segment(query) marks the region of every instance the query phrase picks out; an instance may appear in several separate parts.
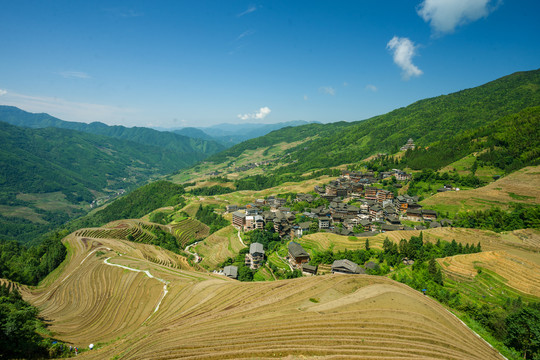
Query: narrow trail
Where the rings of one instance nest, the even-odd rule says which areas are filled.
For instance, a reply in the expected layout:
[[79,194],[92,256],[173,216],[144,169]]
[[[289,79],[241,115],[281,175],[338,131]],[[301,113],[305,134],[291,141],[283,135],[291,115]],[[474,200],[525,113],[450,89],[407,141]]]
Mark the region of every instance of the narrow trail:
[[294,270],[292,266],[289,261],[288,262],[285,258],[281,257],[276,251],[276,254],[284,263],[288,265],[291,271],[294,272]]
[[194,253],[189,250],[192,247],[196,245],[202,241],[198,241],[196,242],[186,246],[187,247],[183,250],[189,254],[194,256],[195,258],[195,262],[198,263],[201,259],[201,257],[197,254],[199,253]]
[[243,246],[245,247],[247,246],[243,241],[240,235],[240,230],[238,230],[238,237]]
[[146,322],[152,315],[158,311],[161,304],[166,295],[167,295],[168,291],[167,284],[168,286],[169,282],[163,279],[156,277],[151,274],[149,270],[143,270],[132,268],[122,265],[110,263],[109,260],[111,257],[106,258],[104,261],[105,264],[111,266],[118,267],[129,270],[129,271],[140,272],[145,273],[149,278],[153,278],[163,283],[164,284],[163,289],[163,293],[160,299],[153,312],[145,321]]

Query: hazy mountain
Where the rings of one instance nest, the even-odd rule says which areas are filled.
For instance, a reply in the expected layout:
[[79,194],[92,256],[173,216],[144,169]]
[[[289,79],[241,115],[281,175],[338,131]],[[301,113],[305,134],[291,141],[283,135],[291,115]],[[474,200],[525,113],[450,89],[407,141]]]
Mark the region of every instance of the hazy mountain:
[[136,142],[142,144],[156,146],[184,153],[194,160],[193,163],[204,158],[206,156],[221,151],[224,147],[220,144],[210,139],[193,138],[170,132],[161,132],[153,129],[142,127],[137,127],[111,126],[98,122],[94,122],[89,124],[77,122],[64,121],[44,113],[35,114],[27,112],[15,107],[9,106],[0,106],[0,120],[14,125],[32,128],[41,128],[52,127],[75,130],[83,132],[112,137]]

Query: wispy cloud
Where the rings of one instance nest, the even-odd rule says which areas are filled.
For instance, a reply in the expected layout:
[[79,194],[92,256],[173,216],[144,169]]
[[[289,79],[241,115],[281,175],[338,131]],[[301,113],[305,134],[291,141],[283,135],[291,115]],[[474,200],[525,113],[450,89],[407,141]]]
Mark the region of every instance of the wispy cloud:
[[324,87],[320,87],[319,90],[321,93],[326,94],[333,96],[334,96],[336,92],[335,88],[334,88],[330,86],[326,86]]
[[255,31],[250,29],[251,30],[247,30],[240,34],[236,39],[236,41],[238,41],[242,39],[255,33]]
[[404,80],[407,80],[414,76],[419,76],[424,73],[416,66],[412,63],[412,59],[416,54],[416,47],[414,43],[410,39],[406,38],[402,38],[395,36],[387,43],[387,49],[393,52],[393,57],[394,63],[398,65],[402,70],[402,76]]
[[144,15],[143,13],[136,11],[135,10],[121,7],[117,7],[119,8],[109,8],[103,9],[103,11],[111,15],[111,16],[123,18],[131,18],[140,17]]
[[241,17],[248,14],[255,12],[258,8],[258,7],[254,5],[250,5],[246,10],[238,14],[237,13],[237,17]]
[[417,14],[425,21],[430,23],[435,35],[454,32],[456,27],[475,21],[481,18],[486,17],[501,4],[501,0],[425,0],[417,6]]
[[91,78],[87,73],[79,71],[63,71],[59,73],[62,77],[70,79],[87,79]]
[[3,89],[0,89],[0,96],[7,94],[7,91]]
[[308,95],[304,95],[303,97],[304,101],[308,101],[309,99]]
[[369,84],[367,86],[366,84],[366,89],[373,92],[377,92],[378,90],[378,89],[375,85]]
[[119,12],[119,16],[121,17],[128,18],[138,17],[143,16],[143,14],[134,10],[130,9],[129,9],[127,10],[126,10]]
[[68,121],[75,121],[88,122],[99,121],[111,124],[118,124],[120,120],[130,118],[139,111],[132,108],[125,108],[109,105],[75,102],[60,98],[28,95],[11,92],[3,93],[2,102],[7,105],[15,106],[27,111],[40,113],[45,112]]
[[258,119],[259,120],[263,119],[270,114],[271,110],[269,107],[263,107],[259,109],[259,111],[253,113],[241,114],[237,115],[238,118],[242,120],[254,119]]

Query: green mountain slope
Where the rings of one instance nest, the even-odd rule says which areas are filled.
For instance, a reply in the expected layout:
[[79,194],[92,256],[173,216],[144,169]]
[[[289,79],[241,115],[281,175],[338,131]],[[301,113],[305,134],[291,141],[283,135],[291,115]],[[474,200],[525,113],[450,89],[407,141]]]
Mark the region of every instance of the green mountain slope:
[[425,168],[438,169],[454,162],[472,153],[477,153],[476,161],[483,165],[493,166],[503,170],[508,173],[526,166],[536,165],[540,164],[540,106],[525,109],[515,114],[511,114],[503,117],[493,123],[476,129],[463,132],[455,136],[440,140],[427,148],[419,148],[407,151],[401,162],[412,169],[421,169]]
[[198,139],[170,132],[161,132],[153,129],[141,127],[135,127],[129,128],[122,126],[109,126],[103,123],[95,122],[88,124],[84,123],[63,121],[47,114],[33,114],[11,106],[0,106],[0,120],[14,125],[33,128],[42,128],[51,127],[75,130],[77,131],[106,136],[135,142],[146,145],[150,145],[185,153],[187,162],[191,164],[203,159],[208,155],[213,154],[225,148],[215,141],[207,139]]
[[0,122],[0,167],[2,171],[0,175],[0,238],[26,240],[27,235],[39,233],[87,211],[90,203],[96,198],[113,194],[119,189],[128,189],[143,183],[149,179],[172,172],[189,164],[183,153],[123,140],[69,130],[52,128],[40,129],[23,128]]
[[296,149],[293,158],[299,160],[294,167],[304,170],[320,166],[329,166],[356,161],[378,152],[394,153],[412,136],[416,144],[425,146],[436,141],[451,137],[461,132],[492,124],[500,118],[520,111],[526,108],[540,105],[540,70],[512,74],[478,87],[429,99],[422,100],[403,108],[363,121],[353,123],[348,127],[329,136],[319,138],[302,145]]
[[285,142],[290,143],[298,141],[303,141],[312,138],[323,138],[329,136],[349,127],[352,124],[344,122],[335,122],[337,123],[325,124],[314,123],[301,126],[291,127],[287,127],[273,131],[266,135],[248,140],[234,146],[226,150],[212,156],[207,159],[208,161],[217,162],[225,161],[229,158],[235,158],[241,154],[246,150],[254,150],[259,148],[271,146],[280,143]]

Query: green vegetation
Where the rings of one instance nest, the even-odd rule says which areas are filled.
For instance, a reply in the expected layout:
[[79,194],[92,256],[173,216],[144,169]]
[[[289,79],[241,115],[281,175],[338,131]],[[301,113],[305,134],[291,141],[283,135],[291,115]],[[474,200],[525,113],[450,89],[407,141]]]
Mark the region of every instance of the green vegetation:
[[206,206],[200,205],[195,216],[197,220],[198,220],[210,227],[210,234],[215,232],[227,226],[231,223],[225,219],[219,214],[215,213],[214,207],[210,206]]
[[495,232],[508,231],[527,228],[540,228],[540,205],[530,206],[524,206],[516,203],[510,212],[503,211],[499,208],[495,208],[483,211],[462,212],[457,214],[453,225],[457,227],[476,228],[495,231]]
[[540,106],[525,109],[517,113],[506,116],[491,124],[469,130],[457,135],[442,139],[426,148],[418,147],[414,150],[408,150],[400,163],[413,169],[423,169],[428,168],[437,169],[445,166],[472,153],[479,152],[470,169],[473,174],[479,166],[491,166],[501,169],[507,173],[529,165],[536,165],[540,163],[540,137],[538,124],[540,120]]
[[323,170],[314,171],[307,175],[297,174],[287,174],[264,176],[266,175],[257,175],[249,176],[236,180],[234,184],[237,190],[262,190],[280,185],[286,182],[299,182],[319,177],[324,175],[337,176],[341,175],[341,171],[334,169],[321,169]]
[[61,240],[68,234],[66,230],[48,235],[39,245],[28,247],[15,241],[0,241],[0,278],[4,278],[27,285],[36,285],[58,266],[65,258],[67,251]]
[[120,189],[130,189],[143,183],[153,177],[168,173],[188,164],[183,154],[172,151],[112,138],[62,129],[35,129],[21,128],[0,122],[0,142],[2,146],[0,153],[0,164],[2,171],[0,178],[0,239],[13,240],[25,242],[57,227],[72,219],[85,214],[89,209],[89,204],[98,196],[113,195]]
[[89,124],[83,123],[63,121],[47,114],[32,114],[11,106],[0,106],[0,120],[14,125],[32,128],[46,128],[51,127],[71,130],[125,140],[144,145],[150,145],[184,154],[183,164],[190,165],[198,161],[203,159],[208,155],[215,153],[225,148],[215,141],[207,139],[203,140],[196,138],[188,137],[180,134],[167,131],[163,132],[148,128],[140,127],[109,126],[103,123],[95,122]]
[[40,333],[46,329],[45,323],[38,318],[38,309],[32,306],[23,300],[19,292],[15,289],[11,290],[5,285],[0,285],[0,357],[8,359],[20,359],[18,358],[31,359],[56,358],[62,356],[63,350],[67,352],[67,348],[63,344],[59,344],[51,339],[44,338]]
[[215,186],[207,187],[203,187],[191,189],[189,192],[190,193],[197,196],[210,196],[224,194],[230,193],[235,191],[235,190],[228,187],[224,187],[219,185],[213,185]]
[[100,226],[114,220],[139,218],[159,208],[167,206],[174,206],[183,207],[186,203],[182,196],[185,192],[183,186],[162,180],[146,185],[115,201],[105,208],[91,215],[75,220],[67,225],[68,229],[73,230],[85,227],[91,227]]
[[320,124],[310,124],[294,127],[286,127],[272,132],[266,135],[245,141],[217,154],[210,157],[206,160],[218,163],[228,161],[229,158],[236,158],[247,150],[253,150],[264,147],[267,147],[284,142],[288,143],[305,140],[307,138],[317,136],[323,137],[332,134],[341,129],[346,128],[349,124],[341,122],[331,124],[331,126]]
[[167,232],[156,226],[151,229],[152,234],[155,236],[149,243],[153,245],[159,246],[170,251],[174,252],[178,254],[183,254],[183,250],[180,245],[176,238],[171,234]]
[[278,233],[273,232],[273,227],[271,231],[265,231],[258,229],[248,232],[244,234],[244,241],[249,244],[257,242],[257,243],[261,243],[264,247],[265,251],[269,253],[275,250],[279,246],[285,242],[281,240]]

